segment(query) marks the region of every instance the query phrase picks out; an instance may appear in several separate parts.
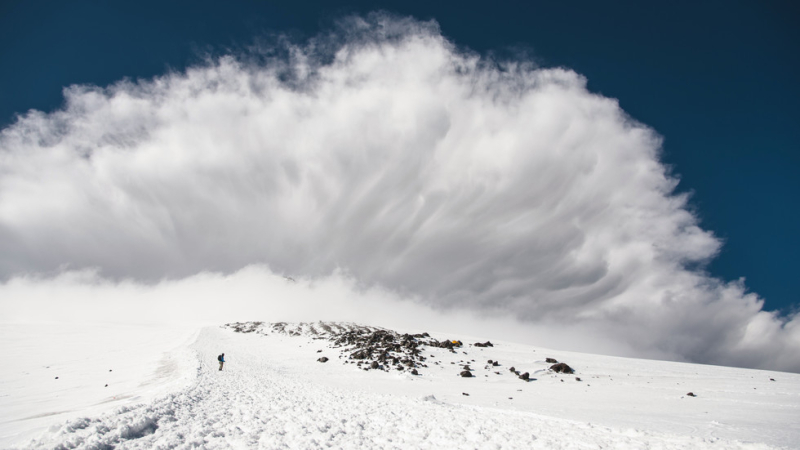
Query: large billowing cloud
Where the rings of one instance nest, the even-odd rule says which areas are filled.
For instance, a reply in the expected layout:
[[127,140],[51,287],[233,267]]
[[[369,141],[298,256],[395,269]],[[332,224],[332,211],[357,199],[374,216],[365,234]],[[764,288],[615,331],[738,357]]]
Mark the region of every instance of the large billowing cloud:
[[260,57],[226,56],[199,67],[136,83],[124,81],[106,88],[76,85],[65,90],[65,108],[51,113],[30,112],[0,135],[0,274],[8,292],[21,276],[94,268],[106,279],[151,285],[161,280],[189,279],[203,272],[234,273],[252,264],[266,264],[272,272],[310,280],[344,270],[357,286],[383,289],[439,309],[462,309],[514,317],[532,326],[558,326],[628,346],[638,354],[716,363],[800,371],[800,329],[796,315],[787,319],[762,310],[762,301],[739,282],[718,281],[698,269],[718,252],[720,241],[699,227],[685,196],[673,194],[677,182],[659,160],[660,138],[654,131],[628,117],[615,101],[587,91],[585,78],[567,69],[537,69],[523,62],[496,63],[456,49],[433,24],[373,15],[345,22],[340,30],[304,45],[259,50]]

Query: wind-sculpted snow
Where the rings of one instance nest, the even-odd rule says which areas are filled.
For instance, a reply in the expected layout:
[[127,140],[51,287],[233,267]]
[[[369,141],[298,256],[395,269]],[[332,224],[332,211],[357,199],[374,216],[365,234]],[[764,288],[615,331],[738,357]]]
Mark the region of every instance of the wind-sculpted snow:
[[[708,435],[698,436],[697,430],[680,433],[614,427],[587,421],[545,416],[534,412],[510,408],[502,389],[495,389],[507,406],[489,406],[455,402],[439,382],[423,383],[423,379],[378,373],[370,374],[348,367],[317,364],[312,359],[321,341],[301,333],[291,334],[303,328],[294,326],[267,333],[238,333],[217,329],[204,329],[194,346],[202,363],[198,370],[196,383],[186,389],[146,404],[122,408],[101,417],[76,419],[52,430],[26,447],[40,449],[182,449],[277,448],[308,449],[326,448],[369,449],[449,448],[558,449],[609,448],[622,449],[698,449],[713,448],[736,449],[768,449],[769,445],[736,441]],[[455,378],[451,387],[457,390],[470,389],[473,395],[454,398],[480,401],[485,382]],[[214,357],[223,349],[229,359],[224,370],[217,370]],[[516,391],[519,402],[526,402],[524,394]],[[548,399],[540,395],[538,403],[546,406]],[[551,390],[562,387],[558,382],[549,384]],[[444,355],[452,355],[449,350],[441,349]],[[606,413],[606,420],[616,415]]]

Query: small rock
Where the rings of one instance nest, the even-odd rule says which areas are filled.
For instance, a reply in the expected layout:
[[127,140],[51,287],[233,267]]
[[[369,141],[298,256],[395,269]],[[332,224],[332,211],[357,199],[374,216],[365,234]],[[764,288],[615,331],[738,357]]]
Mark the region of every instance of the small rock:
[[529,379],[529,374],[527,371],[519,376],[519,378],[525,381],[528,381]]
[[581,381],[581,378],[580,377],[576,377],[576,381]]
[[690,392],[685,395],[692,397],[696,397],[696,395],[692,392]]
[[373,369],[378,369],[379,367],[379,363],[377,361],[373,361],[370,365],[370,368]]
[[499,362],[495,361],[491,364],[494,366],[495,366],[495,367],[500,365]]
[[552,371],[559,373],[572,374],[575,372],[574,371],[571,367],[564,363],[557,363],[550,367],[550,370],[554,370]]
[[317,350],[317,354],[318,353],[322,352],[322,350]]
[[108,387],[108,383],[107,385],[106,383],[104,387]]
[[550,363],[554,364],[559,362],[556,359],[547,357],[549,358],[546,358],[546,363]]
[[418,371],[416,369],[412,369],[411,372],[412,375],[419,375]]
[[487,364],[493,364],[494,361],[490,359],[490,360],[487,361]]
[[462,392],[462,395],[465,396],[469,396],[469,394],[464,392]]
[[461,378],[462,377],[469,378],[469,377],[473,377],[472,373],[470,371],[466,370],[465,370],[460,373]]
[[326,357],[321,357],[320,359],[319,357],[317,361],[323,363],[327,362],[329,359]]
[[57,377],[56,375],[55,379],[59,379],[58,375]]
[[513,367],[512,366],[509,370],[509,371],[514,372],[515,372],[515,368]]
[[472,370],[469,365],[464,365],[463,368],[465,370]]
[[775,381],[775,379],[771,378],[770,377],[770,381]]

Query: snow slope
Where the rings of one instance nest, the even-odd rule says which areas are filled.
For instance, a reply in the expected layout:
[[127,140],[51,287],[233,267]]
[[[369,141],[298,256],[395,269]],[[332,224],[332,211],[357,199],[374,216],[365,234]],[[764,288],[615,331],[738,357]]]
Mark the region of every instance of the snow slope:
[[[487,349],[468,345],[486,340],[432,334],[436,339],[460,339],[466,345],[461,349],[423,348],[427,367],[419,367],[419,377],[404,371],[363,370],[348,361],[347,348],[333,348],[332,342],[310,332],[306,325],[279,332],[263,325],[253,333],[236,333],[229,329],[204,328],[190,347],[198,357],[199,365],[182,365],[180,370],[194,377],[188,385],[174,382],[161,385],[171,393],[130,403],[101,415],[89,410],[85,416],[52,426],[37,439],[17,441],[4,436],[3,448],[537,448],[546,449],[575,448],[800,448],[800,375],[785,373],[586,355],[500,342]],[[577,371],[574,375],[553,374],[547,370],[546,356],[565,361]],[[511,366],[529,373],[534,380],[525,383],[508,370]],[[223,372],[217,371],[216,355],[224,351],[228,361]],[[457,375],[467,363],[476,377],[466,379]],[[12,416],[3,402],[3,421]],[[486,364],[489,359],[501,362],[497,367]],[[325,363],[316,362],[322,355],[331,359]],[[697,397],[686,397],[691,390]]]

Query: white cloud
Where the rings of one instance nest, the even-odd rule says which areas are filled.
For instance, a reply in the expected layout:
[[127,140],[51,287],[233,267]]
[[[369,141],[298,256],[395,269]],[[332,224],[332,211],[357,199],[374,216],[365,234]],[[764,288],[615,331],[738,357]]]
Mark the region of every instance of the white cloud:
[[796,316],[789,320],[761,310],[762,302],[739,282],[724,283],[692,268],[716,256],[720,243],[686,208],[687,197],[673,194],[676,181],[659,161],[660,139],[652,130],[628,118],[615,101],[588,92],[584,78],[566,69],[535,69],[519,61],[496,65],[457,50],[439,34],[435,24],[375,16],[348,21],[336,34],[318,37],[305,47],[287,47],[287,58],[264,58],[258,63],[228,55],[207,65],[140,83],[122,82],[104,89],[77,85],[65,90],[66,108],[49,114],[31,112],[0,135],[0,273],[7,289],[27,274],[56,274],[66,269],[97,268],[103,277],[141,287],[164,279],[195,280],[205,272],[233,273],[253,264],[268,264],[275,273],[322,280],[341,268],[358,284],[435,307],[507,314],[539,327],[566,326],[584,343],[596,338],[621,345],[631,354],[800,371],[800,341]]

